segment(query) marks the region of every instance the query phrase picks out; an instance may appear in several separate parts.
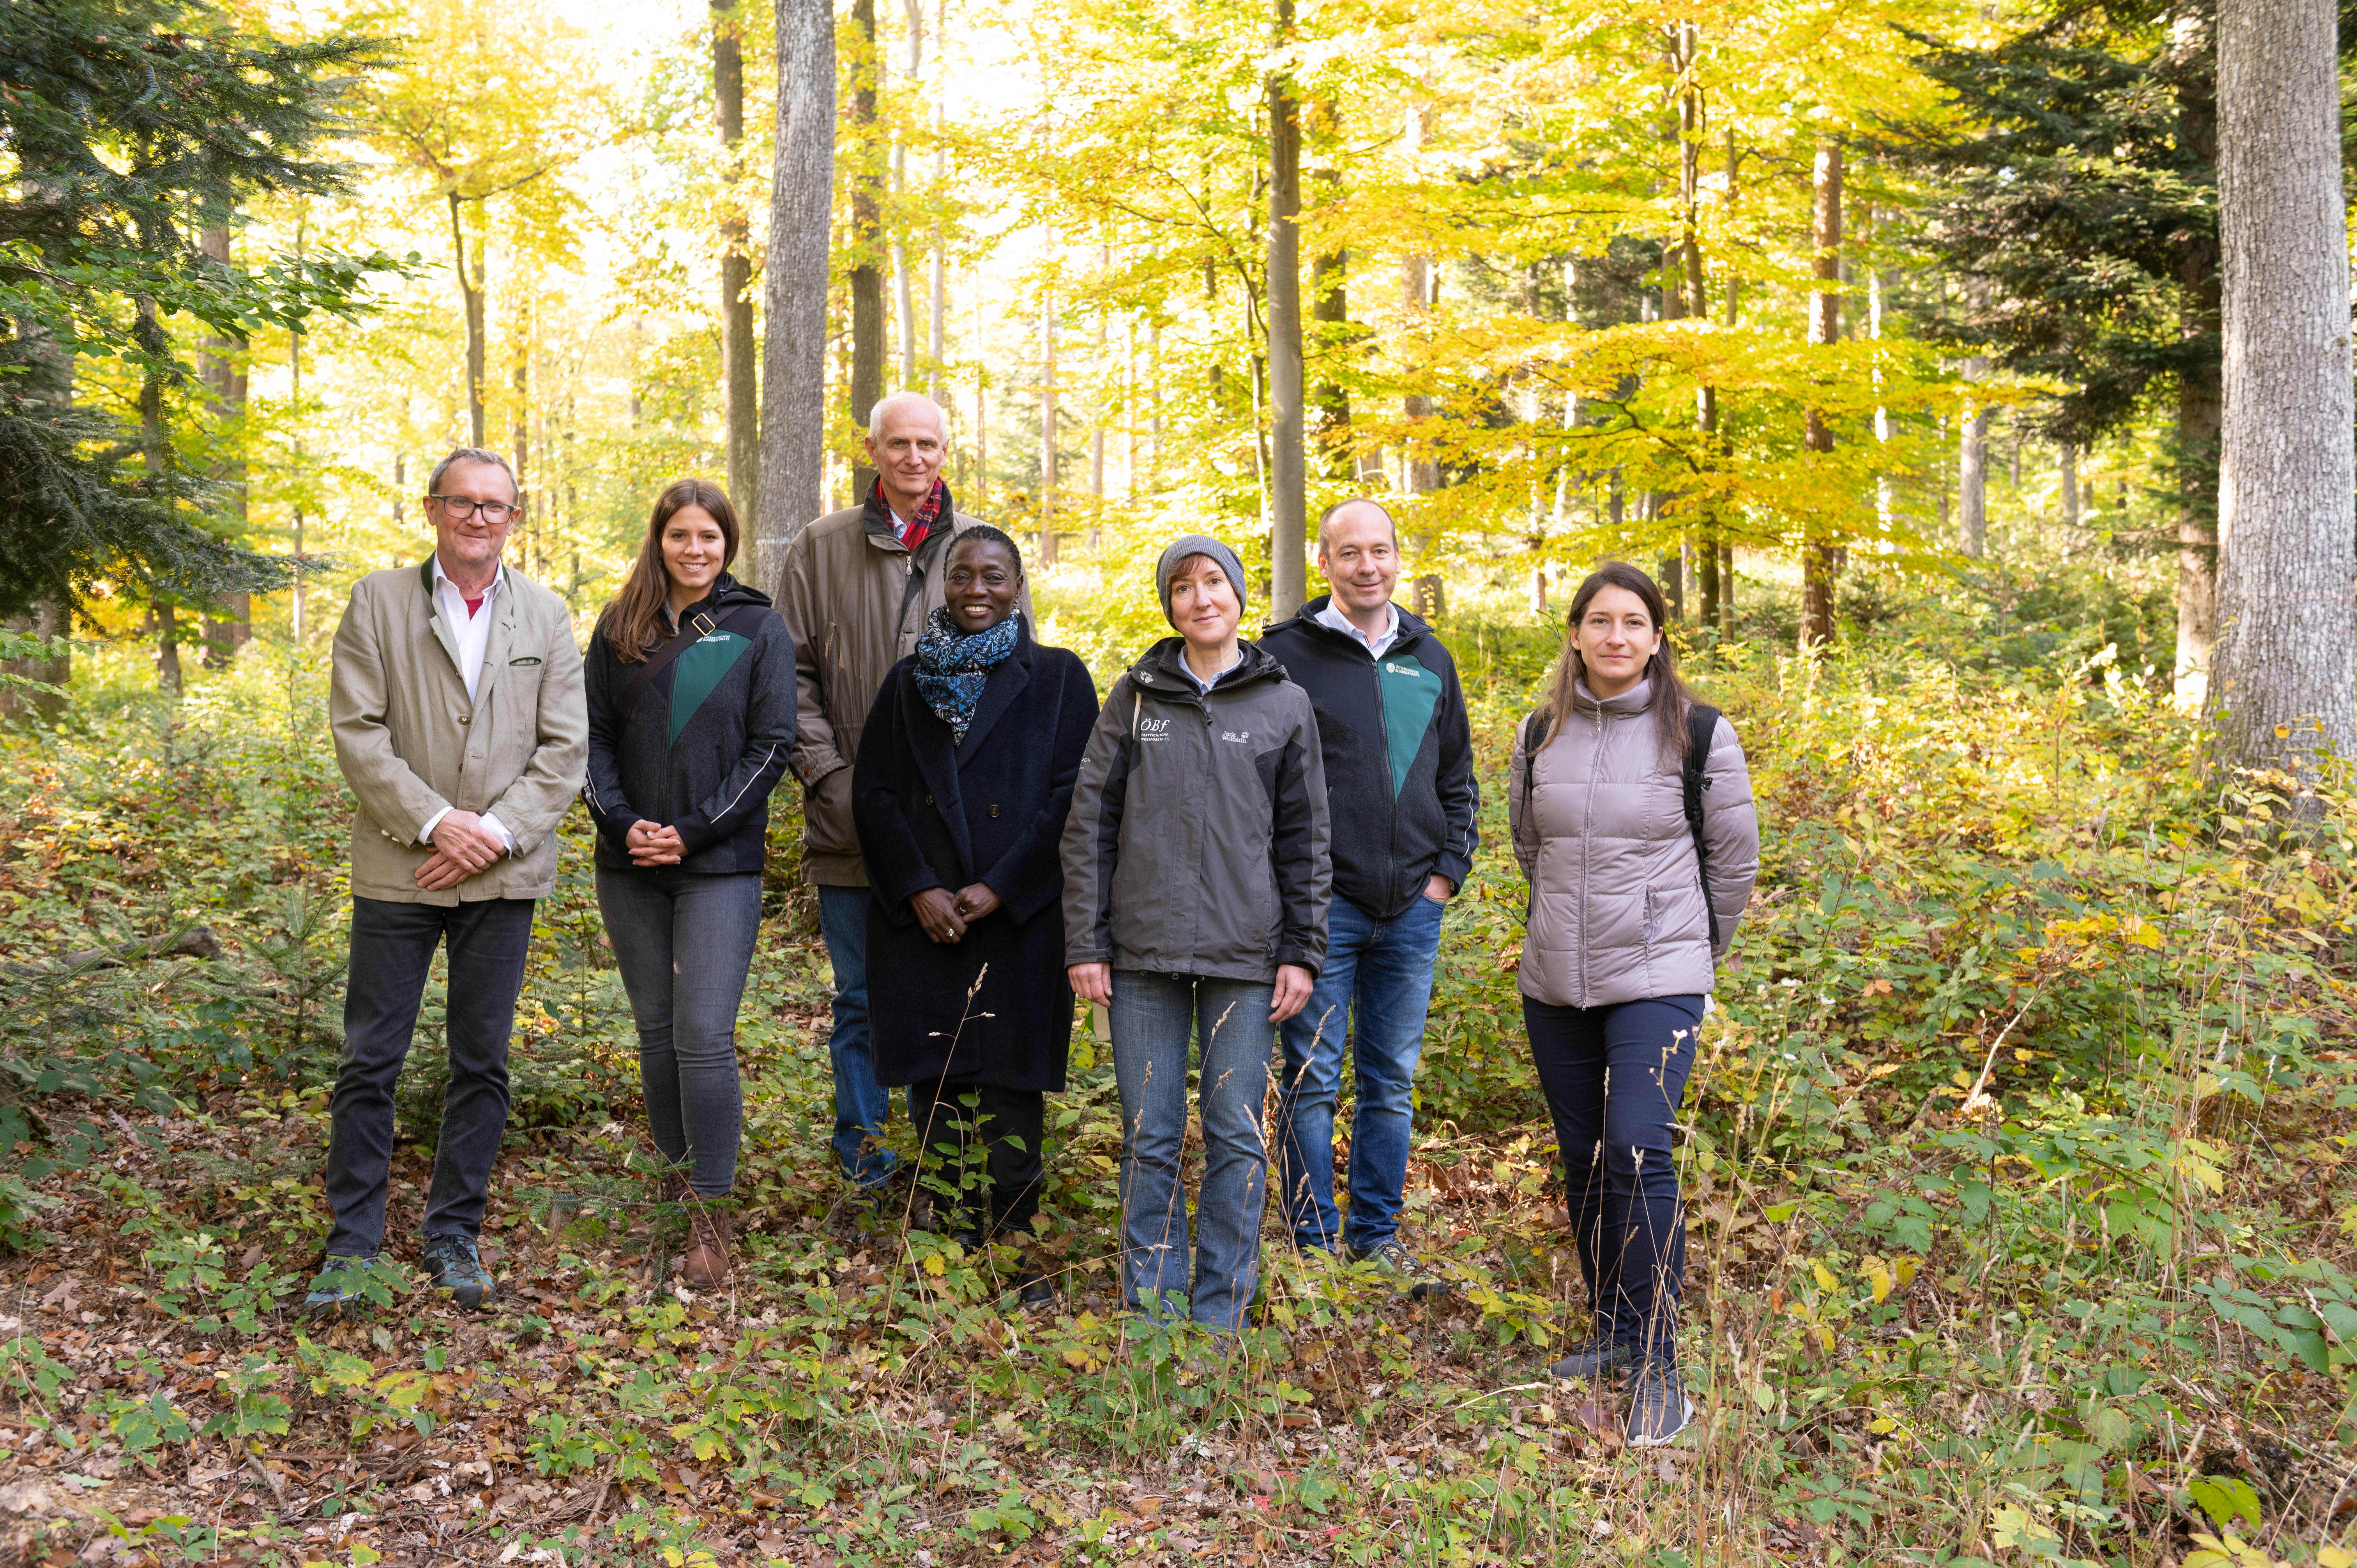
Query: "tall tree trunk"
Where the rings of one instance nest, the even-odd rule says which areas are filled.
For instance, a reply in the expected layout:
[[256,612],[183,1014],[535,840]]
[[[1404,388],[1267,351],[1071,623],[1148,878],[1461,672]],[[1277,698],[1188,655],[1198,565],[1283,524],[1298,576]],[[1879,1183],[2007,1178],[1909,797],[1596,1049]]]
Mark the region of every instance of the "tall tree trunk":
[[[1959,421],[1958,491],[1959,547],[1969,558],[1983,559],[1986,551],[1987,409],[1976,398],[1961,413]],[[1986,280],[1975,279],[1965,285],[1966,308],[1975,321],[1986,312],[1989,297]],[[1986,354],[1967,357],[1963,369],[1967,382],[1978,382],[1988,376],[1991,362]]]
[[1042,566],[1053,565],[1057,560],[1054,512],[1058,479],[1057,422],[1057,359],[1058,338],[1055,301],[1051,287],[1043,290],[1041,307],[1042,375],[1040,385],[1039,446],[1039,484],[1037,563]]
[[[2172,689],[2179,705],[2197,712],[2204,705],[2218,622],[2218,470],[2222,406],[2217,362],[2207,349],[2220,330],[2222,281],[2214,246],[2185,244],[2179,251],[2180,340],[2196,346],[2179,381],[2177,415],[2178,564],[2176,599],[2177,628]],[[2214,165],[2218,160],[2215,70],[2203,69],[2202,57],[2214,51],[2208,5],[2182,0],[2171,24],[2169,51],[2177,65],[2178,136],[2191,155]]]
[[[1321,456],[1319,471],[1328,478],[1349,480],[1360,475],[1350,435],[1351,410],[1347,388],[1330,368],[1350,348],[1346,250],[1337,249],[1319,253],[1311,268],[1311,313],[1318,325],[1315,344],[1320,358],[1321,377],[1308,399],[1317,416],[1316,445]],[[1329,158],[1319,165],[1311,177],[1317,201],[1321,208],[1332,209],[1341,199],[1340,173]],[[1329,100],[1313,105],[1316,127],[1329,140],[1340,134],[1340,107]]]
[[[913,274],[903,234],[896,230],[892,238],[891,253],[897,285],[898,329],[900,355],[900,387],[912,389],[916,383],[916,329]],[[923,0],[903,0],[907,37],[906,73],[914,91],[921,71],[924,28]],[[895,197],[905,195],[907,149],[896,133],[893,150],[892,179]]]
[[761,444],[758,487],[761,508],[756,564],[746,569],[765,591],[777,595],[788,546],[821,511],[825,484],[826,326],[834,157],[836,117],[834,15],[831,0],[776,0],[776,120],[770,230],[765,265]]
[[[172,347],[159,322],[153,298],[140,297],[137,302],[133,340],[148,358],[143,368],[137,403],[140,419],[138,443],[145,481],[152,498],[169,505],[164,495],[171,451],[163,414],[164,366]],[[152,593],[148,600],[145,628],[156,639],[155,660],[159,688],[177,699],[183,691],[183,673],[179,648],[179,619],[177,604],[166,594]]]
[[[1686,314],[1707,324],[1709,308],[1699,235],[1700,163],[1706,132],[1701,90],[1694,72],[1698,46],[1698,28],[1687,22],[1674,30],[1674,63],[1677,71],[1682,284]],[[1717,499],[1706,492],[1695,514],[1697,613],[1702,627],[1716,629],[1722,620],[1722,525]],[[1720,420],[1717,387],[1704,383],[1696,388],[1696,422],[1703,464],[1713,472],[1724,463],[1718,435]]]
[[2219,710],[2219,757],[2228,764],[2307,769],[2319,746],[2357,752],[2357,640],[2351,606],[2357,588],[2357,538],[2353,538],[2352,375],[2335,7],[2329,0],[2222,0],[2218,19],[2219,192],[2222,263],[2223,408],[2220,494],[2219,634],[2208,701]]
[[483,392],[486,371],[486,339],[484,261],[479,244],[471,275],[468,269],[461,216],[462,197],[455,188],[447,193],[451,231],[454,245],[454,271],[462,293],[466,334],[466,371],[470,446],[481,449],[487,438]]
[[740,546],[747,558],[737,565],[750,582],[759,530],[758,505],[759,415],[755,333],[748,220],[743,203],[744,80],[738,0],[711,0],[716,123],[724,155],[725,196],[717,226],[720,242],[720,336],[726,454],[726,488],[741,525]]
[[[1307,599],[1305,412],[1298,217],[1300,209],[1299,105],[1290,81],[1280,73],[1270,78],[1267,91],[1271,165],[1269,222],[1266,242],[1266,324],[1270,374],[1271,616],[1279,621],[1293,616]],[[1291,39],[1295,13],[1293,0],[1275,0],[1275,40],[1280,48]]]
[[[1424,255],[1412,253],[1403,256],[1401,270],[1402,302],[1407,327],[1404,368],[1412,379],[1421,374],[1424,324],[1432,294],[1429,262]],[[1411,435],[1402,452],[1400,490],[1407,496],[1428,493],[1437,489],[1437,466],[1432,459],[1417,455],[1422,437]],[[1405,111],[1403,143],[1411,159],[1419,153],[1430,127],[1431,109],[1417,103]],[[1404,419],[1411,426],[1432,416],[1432,399],[1421,392],[1408,392],[1403,402]],[[1428,551],[1437,541],[1428,534],[1422,542]]]
[[[1813,188],[1813,273],[1818,285],[1809,297],[1808,342],[1818,345],[1832,345],[1840,338],[1842,213],[1844,158],[1840,144],[1827,139],[1815,151]],[[1799,641],[1803,653],[1824,648],[1833,637],[1835,592],[1839,560],[1828,517],[1812,516],[1805,530],[1803,549],[1803,593]],[[1834,450],[1834,437],[1819,408],[1807,410],[1804,447],[1827,454]]]
[[2057,445],[2058,485],[2061,505],[2061,516],[2066,528],[2075,530],[2081,521],[2081,510],[2075,445],[2066,440]]
[[[249,382],[244,355],[248,346],[242,334],[226,338],[207,334],[199,338],[199,371],[215,418],[231,427],[226,437],[216,436],[217,459],[211,476],[226,488],[238,534],[242,541],[250,519],[242,424]],[[204,661],[209,668],[222,668],[251,638],[251,600],[248,593],[241,591],[222,596],[221,618],[204,618],[199,628],[205,643]],[[206,257],[225,266],[231,259],[231,233],[227,223],[207,225],[199,233],[199,247]]]
[[[847,387],[848,413],[855,426],[866,430],[873,406],[884,396],[885,312],[880,199],[882,182],[872,143],[877,115],[877,59],[875,0],[854,0],[852,15],[859,43],[852,89],[850,120],[856,129],[858,162],[850,177],[853,260],[848,277],[851,306],[851,363]],[[852,495],[855,505],[866,497],[875,474],[864,460],[852,467]]]

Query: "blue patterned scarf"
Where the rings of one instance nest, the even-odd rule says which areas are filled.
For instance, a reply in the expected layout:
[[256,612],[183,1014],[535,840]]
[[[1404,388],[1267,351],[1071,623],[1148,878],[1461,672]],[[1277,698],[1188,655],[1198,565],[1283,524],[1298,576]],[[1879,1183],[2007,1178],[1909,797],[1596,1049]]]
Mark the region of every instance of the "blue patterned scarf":
[[956,630],[946,607],[934,609],[916,650],[916,685],[931,711],[953,730],[954,743],[963,743],[991,670],[1015,651],[1019,611],[987,630],[967,635]]

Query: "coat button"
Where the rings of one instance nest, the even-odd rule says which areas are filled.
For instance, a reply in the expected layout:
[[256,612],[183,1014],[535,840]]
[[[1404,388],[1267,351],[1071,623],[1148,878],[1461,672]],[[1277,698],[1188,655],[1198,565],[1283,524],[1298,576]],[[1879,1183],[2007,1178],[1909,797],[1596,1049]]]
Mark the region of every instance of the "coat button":
[[995,802],[988,807],[987,815],[992,818],[996,818],[999,814],[999,807]]
[[925,798],[925,803],[929,806],[934,805],[934,797],[929,794]]
[[470,719],[471,715],[466,714],[462,714],[457,716],[457,722],[463,725],[470,723]]

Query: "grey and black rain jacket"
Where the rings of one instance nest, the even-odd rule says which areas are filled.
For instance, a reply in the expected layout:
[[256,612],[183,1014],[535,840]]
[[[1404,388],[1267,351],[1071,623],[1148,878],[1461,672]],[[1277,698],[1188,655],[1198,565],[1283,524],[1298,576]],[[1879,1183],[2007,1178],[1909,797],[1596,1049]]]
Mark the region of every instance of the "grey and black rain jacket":
[[1315,716],[1308,698],[1271,656],[1247,640],[1241,661],[1205,693],[1180,664],[1185,641],[1176,636],[1160,641],[1115,682],[1092,734],[1061,842],[1066,963],[1104,962],[1129,971],[1258,982],[1270,982],[1282,963],[1318,972],[1325,955],[1331,874],[1327,790]]

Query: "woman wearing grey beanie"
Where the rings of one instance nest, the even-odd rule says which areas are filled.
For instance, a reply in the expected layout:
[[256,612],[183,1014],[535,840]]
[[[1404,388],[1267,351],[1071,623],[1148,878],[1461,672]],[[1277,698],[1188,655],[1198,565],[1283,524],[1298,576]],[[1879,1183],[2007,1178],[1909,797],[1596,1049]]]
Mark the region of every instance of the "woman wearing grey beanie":
[[[1188,1316],[1219,1333],[1239,1332],[1254,1293],[1267,1160],[1260,1132],[1275,1027],[1303,1006],[1324,955],[1330,874],[1326,789],[1314,714],[1308,697],[1265,651],[1238,637],[1247,590],[1237,556],[1216,538],[1190,533],[1171,542],[1156,567],[1159,599],[1174,629],[1115,682],[1090,739],[1062,840],[1066,958],[1074,992],[1110,1009],[1124,1129],[1121,1170],[1124,1305],[1152,1318]],[[1189,1269],[1187,1205],[1181,1178],[1190,1038],[1200,1047],[1200,1108],[1207,1152]]]

